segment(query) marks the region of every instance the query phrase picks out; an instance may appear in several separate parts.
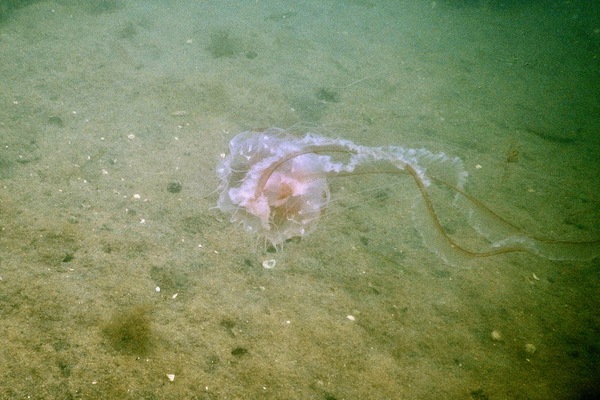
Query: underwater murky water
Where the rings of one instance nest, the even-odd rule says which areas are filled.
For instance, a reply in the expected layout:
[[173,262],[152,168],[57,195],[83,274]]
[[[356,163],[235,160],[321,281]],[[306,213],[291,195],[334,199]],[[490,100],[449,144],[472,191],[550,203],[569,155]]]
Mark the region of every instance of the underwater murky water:
[[[591,242],[600,239],[597,75],[600,50],[598,12],[584,1],[549,5],[495,1],[386,2],[382,1],[248,2],[79,1],[59,0],[0,3],[0,360],[0,398],[153,398],[380,399],[413,398],[510,399],[590,398],[598,387],[599,265]],[[252,191],[226,197],[253,168],[216,169],[227,159],[229,141],[244,131],[262,132],[275,125],[291,131],[288,144],[301,145],[307,131],[330,151],[291,149],[262,155],[266,174],[257,173]],[[462,160],[460,165],[405,158],[393,168],[373,161],[373,155],[394,154],[391,149],[422,149]],[[526,250],[479,257],[491,250],[521,246]],[[231,214],[252,219],[245,227],[230,223]],[[474,254],[454,256],[455,244]],[[466,183],[455,177],[468,172]]]

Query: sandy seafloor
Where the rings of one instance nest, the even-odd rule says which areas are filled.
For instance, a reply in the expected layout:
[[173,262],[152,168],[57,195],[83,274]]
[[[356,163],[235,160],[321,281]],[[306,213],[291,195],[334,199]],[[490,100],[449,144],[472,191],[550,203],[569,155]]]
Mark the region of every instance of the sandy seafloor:
[[[426,148],[462,158],[471,177],[465,190],[532,235],[561,240],[597,240],[600,236],[600,134],[600,20],[586,1],[554,2],[550,5],[506,1],[194,1],[37,1],[15,9],[4,3],[0,35],[0,399],[585,399],[597,394],[600,371],[599,261],[554,261],[527,253],[506,254],[450,265],[425,246],[412,221],[412,200],[418,193],[413,182],[400,176],[359,176],[332,180],[332,204],[314,234],[285,244],[283,252],[272,252],[213,207],[217,202],[215,166],[237,132],[276,126],[348,139],[367,146],[395,145]],[[475,236],[459,218],[442,221],[455,239],[468,247]],[[436,201],[441,212],[452,204],[442,195]],[[268,259],[276,260],[275,269],[262,268]]]

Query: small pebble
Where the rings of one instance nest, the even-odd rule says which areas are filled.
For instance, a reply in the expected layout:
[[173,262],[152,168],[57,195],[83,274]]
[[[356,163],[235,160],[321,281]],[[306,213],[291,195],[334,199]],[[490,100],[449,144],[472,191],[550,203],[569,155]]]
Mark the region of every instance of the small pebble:
[[171,193],[177,193],[181,192],[182,188],[182,184],[179,182],[173,181],[175,182],[170,182],[167,186],[167,191]]
[[536,346],[532,344],[529,343],[525,345],[525,351],[530,354],[534,354],[537,350]]

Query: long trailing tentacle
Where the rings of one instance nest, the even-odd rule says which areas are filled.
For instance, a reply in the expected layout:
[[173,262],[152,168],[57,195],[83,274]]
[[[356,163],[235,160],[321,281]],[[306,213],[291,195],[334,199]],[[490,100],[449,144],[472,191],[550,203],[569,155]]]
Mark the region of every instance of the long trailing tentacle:
[[487,251],[477,251],[471,250],[457,243],[445,230],[436,211],[427,187],[411,167],[407,166],[405,170],[412,176],[420,193],[420,197],[416,200],[415,221],[421,233],[426,244],[448,262],[457,264],[470,258],[477,258],[493,256],[501,254],[519,252],[529,252],[548,259],[557,260],[590,260],[600,256],[600,240],[584,241],[567,241],[536,237],[523,232],[520,228],[499,215],[482,202],[469,194],[461,188],[452,185],[433,176],[429,176],[430,180],[456,193],[456,206],[468,214],[470,225],[479,232],[484,231],[479,227],[484,225],[488,227],[488,231],[495,230],[495,235],[485,235],[491,242]]

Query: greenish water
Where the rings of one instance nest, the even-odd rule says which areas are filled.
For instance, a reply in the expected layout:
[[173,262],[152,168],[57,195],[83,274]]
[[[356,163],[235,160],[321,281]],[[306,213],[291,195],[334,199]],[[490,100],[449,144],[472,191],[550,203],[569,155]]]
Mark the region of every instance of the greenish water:
[[[332,203],[313,234],[284,244],[283,252],[272,252],[215,209],[217,180],[215,168],[236,133],[276,126],[348,139],[365,146],[398,145],[461,157],[470,176],[465,191],[532,236],[556,240],[587,241],[600,239],[600,119],[600,15],[584,1],[546,4],[493,1],[124,1],[33,1],[17,3],[0,1],[0,399],[194,399],[587,399],[598,393],[600,357],[599,261],[551,260],[528,253],[504,254],[450,266],[428,247],[413,224],[413,199],[419,192],[409,177],[364,174],[331,180]],[[462,217],[449,208],[453,199],[441,188],[434,196],[441,211],[442,225],[462,245],[478,243]],[[272,270],[262,265],[275,259]]]

